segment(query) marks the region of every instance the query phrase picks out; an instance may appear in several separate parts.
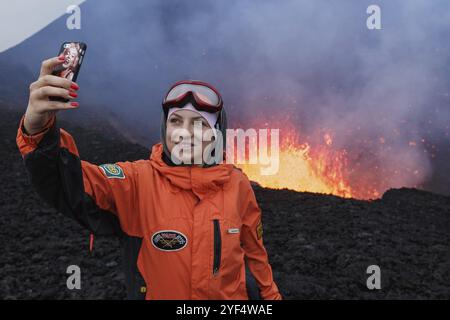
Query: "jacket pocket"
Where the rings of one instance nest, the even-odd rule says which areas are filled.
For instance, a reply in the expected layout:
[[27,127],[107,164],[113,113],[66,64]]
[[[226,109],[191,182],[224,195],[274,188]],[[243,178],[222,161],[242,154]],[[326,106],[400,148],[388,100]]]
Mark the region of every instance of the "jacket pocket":
[[214,252],[213,271],[213,275],[217,274],[220,268],[221,258],[222,245],[221,236],[220,223],[218,219],[214,219],[213,221],[214,227]]

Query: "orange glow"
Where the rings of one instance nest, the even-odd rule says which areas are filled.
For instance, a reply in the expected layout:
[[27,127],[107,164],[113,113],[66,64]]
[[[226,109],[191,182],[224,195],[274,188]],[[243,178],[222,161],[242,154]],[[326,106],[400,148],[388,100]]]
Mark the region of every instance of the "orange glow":
[[[323,138],[322,143],[312,145],[294,129],[285,124],[284,128],[280,129],[279,162],[279,169],[277,173],[273,175],[262,175],[260,170],[263,165],[257,164],[237,164],[236,166],[242,169],[250,180],[257,182],[263,187],[277,189],[281,189],[285,188],[297,191],[330,194],[347,198],[372,199],[380,197],[380,192],[368,185],[364,186],[358,185],[358,188],[352,188],[348,177],[353,173],[348,163],[346,150],[335,150],[333,147],[333,138],[331,133],[327,132],[320,136]],[[249,147],[247,143],[247,152]]]
[[297,143],[300,139],[294,131],[289,133],[282,135],[280,143],[279,164],[279,170],[277,174],[265,176],[260,173],[260,164],[243,164],[237,165],[245,172],[249,179],[258,182],[261,186],[278,189],[286,188],[298,191],[306,191],[310,192],[332,194],[344,197],[353,197],[352,191],[348,183],[345,181],[343,173],[346,168],[346,154],[345,150],[336,152],[330,149],[332,142],[331,134],[327,133],[324,136],[324,145],[312,150],[310,145],[306,142],[302,143]]

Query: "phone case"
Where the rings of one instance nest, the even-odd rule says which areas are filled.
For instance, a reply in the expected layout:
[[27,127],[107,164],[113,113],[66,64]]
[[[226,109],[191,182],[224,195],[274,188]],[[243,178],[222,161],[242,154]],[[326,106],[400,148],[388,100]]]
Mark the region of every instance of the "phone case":
[[[75,82],[78,76],[81,65],[87,48],[86,44],[82,42],[64,42],[61,46],[58,56],[62,54],[64,55],[66,59],[64,63],[57,66],[52,73],[54,75],[66,78],[70,80]],[[65,98],[57,97],[49,97],[50,100],[55,101],[67,102],[70,100]]]

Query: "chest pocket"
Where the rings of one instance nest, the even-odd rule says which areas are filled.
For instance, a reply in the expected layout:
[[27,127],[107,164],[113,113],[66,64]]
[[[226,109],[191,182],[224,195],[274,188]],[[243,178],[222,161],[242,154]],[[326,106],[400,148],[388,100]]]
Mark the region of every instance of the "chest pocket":
[[241,244],[240,236],[241,234],[241,226],[240,224],[225,218],[216,218],[212,220],[213,240],[212,246],[213,254],[213,259],[212,272],[213,276],[219,275],[223,277],[238,277],[237,273],[241,272],[241,269],[244,265],[244,253]]

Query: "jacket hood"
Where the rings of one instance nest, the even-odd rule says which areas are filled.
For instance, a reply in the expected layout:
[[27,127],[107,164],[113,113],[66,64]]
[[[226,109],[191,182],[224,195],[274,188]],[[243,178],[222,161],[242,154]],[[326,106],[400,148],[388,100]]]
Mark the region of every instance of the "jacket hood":
[[232,164],[220,164],[209,167],[187,166],[169,166],[162,158],[164,152],[162,143],[153,145],[150,160],[152,167],[165,177],[170,181],[172,185],[185,190],[192,190],[195,194],[201,198],[210,193],[214,193],[220,190],[224,184],[228,182],[234,167]]

